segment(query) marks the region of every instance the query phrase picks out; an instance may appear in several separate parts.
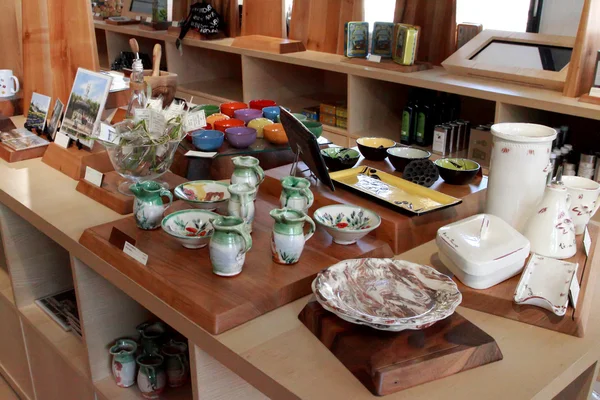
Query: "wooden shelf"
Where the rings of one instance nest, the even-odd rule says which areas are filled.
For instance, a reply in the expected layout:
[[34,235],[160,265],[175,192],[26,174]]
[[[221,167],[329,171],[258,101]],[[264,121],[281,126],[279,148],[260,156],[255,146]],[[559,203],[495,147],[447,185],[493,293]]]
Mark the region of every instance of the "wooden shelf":
[[[210,99],[220,104],[221,103],[233,101],[242,101],[243,97],[242,82],[238,80],[225,78],[206,81],[200,81],[183,84],[178,85],[178,92],[182,92],[191,95]],[[198,100],[193,102],[198,104]]]
[[[143,399],[142,395],[137,386],[137,385],[127,388],[121,388],[117,386],[112,375],[106,378],[94,383],[95,388],[98,395],[105,400],[136,400]],[[160,395],[161,400],[189,400],[193,398],[191,384],[189,383],[179,388],[173,388],[167,387],[164,392]]]
[[87,354],[85,348],[84,343],[71,332],[66,332],[40,308],[35,303],[30,305],[18,308],[27,323],[33,327],[37,332],[47,340],[50,345],[80,376],[88,378],[90,377]]
[[11,282],[7,270],[0,266],[0,295],[10,302],[13,306],[15,305]]

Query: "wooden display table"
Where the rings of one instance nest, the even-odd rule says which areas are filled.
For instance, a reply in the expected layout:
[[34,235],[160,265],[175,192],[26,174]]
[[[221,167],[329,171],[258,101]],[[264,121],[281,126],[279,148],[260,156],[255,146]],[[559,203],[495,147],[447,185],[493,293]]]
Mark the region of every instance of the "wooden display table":
[[[463,200],[457,205],[418,216],[404,214],[379,204],[364,196],[358,195],[337,186],[334,193],[324,185],[311,179],[311,188],[315,196],[315,201],[310,210],[310,215],[318,208],[327,205],[339,203],[358,205],[370,209],[380,215],[382,219],[380,227],[371,233],[379,239],[387,242],[396,255],[434,239],[438,229],[448,224],[482,212],[484,208],[487,184],[487,176],[478,176],[470,185],[447,185],[441,178],[430,188]],[[266,180],[260,187],[260,191],[278,197],[281,191],[281,184],[277,181],[290,174],[290,164],[281,167],[266,171]],[[375,162],[361,158],[356,166],[367,166],[402,177],[401,173],[396,172],[388,161]],[[309,177],[310,171],[305,171],[297,176]],[[299,166],[300,171],[308,168],[301,162]]]

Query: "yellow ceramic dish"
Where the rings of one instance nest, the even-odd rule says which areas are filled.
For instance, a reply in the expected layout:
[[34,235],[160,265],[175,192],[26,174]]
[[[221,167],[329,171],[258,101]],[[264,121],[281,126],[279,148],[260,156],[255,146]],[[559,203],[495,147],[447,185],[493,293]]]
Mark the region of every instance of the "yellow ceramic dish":
[[392,175],[372,168],[362,166],[341,171],[330,173],[331,179],[345,186],[377,198],[390,204],[396,207],[418,215],[439,209],[459,204],[462,200],[413,183]]
[[357,143],[358,143],[364,146],[375,148],[381,148],[379,147],[388,148],[396,146],[396,142],[390,139],[385,138],[373,137],[365,137],[357,139]]

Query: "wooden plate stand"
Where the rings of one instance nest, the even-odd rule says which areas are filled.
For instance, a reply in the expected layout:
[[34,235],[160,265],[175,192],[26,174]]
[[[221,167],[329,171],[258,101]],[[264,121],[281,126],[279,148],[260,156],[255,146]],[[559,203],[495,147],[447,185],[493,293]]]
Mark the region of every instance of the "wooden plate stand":
[[[118,190],[118,185],[125,179],[113,170],[104,174],[104,178],[101,187],[92,184],[84,179],[80,179],[75,189],[80,192],[120,214],[125,215],[133,212],[133,207],[134,197],[121,194]],[[168,172],[159,178],[161,180],[167,182],[171,191],[178,185],[187,181],[186,179],[170,172]]]
[[272,37],[260,35],[250,35],[246,36],[240,36],[235,38],[230,46],[235,47],[262,51],[279,54],[283,54],[306,51],[303,41]]
[[399,72],[405,73],[409,73],[426,70],[433,68],[430,63],[420,62],[416,62],[415,64],[408,66],[397,64],[393,60],[389,59],[382,59],[379,63],[370,61],[364,58],[348,58],[342,61],[351,64],[374,68],[382,69]]
[[350,323],[323,309],[315,300],[311,299],[298,316],[300,320],[366,388],[376,395],[386,395],[500,360],[503,356],[495,340],[489,335],[457,313],[424,330],[396,332],[379,331],[368,327]]
[[96,143],[91,151],[86,149],[77,149],[74,145],[66,149],[54,143],[50,143],[42,159],[43,162],[56,169],[62,172],[73,179],[78,180],[82,179],[85,175],[85,171],[87,166],[91,167],[100,172],[105,173],[114,169],[106,151],[102,146]]
[[0,158],[1,158],[10,163],[41,157],[43,156],[46,151],[48,146],[43,146],[17,151],[9,147],[2,143],[0,143]]

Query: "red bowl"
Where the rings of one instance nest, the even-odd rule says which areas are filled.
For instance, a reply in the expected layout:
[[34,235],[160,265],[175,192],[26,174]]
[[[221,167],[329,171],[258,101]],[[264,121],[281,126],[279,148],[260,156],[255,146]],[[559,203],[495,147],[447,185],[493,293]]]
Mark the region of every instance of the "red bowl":
[[224,133],[226,129],[233,127],[241,126],[245,126],[245,124],[242,120],[236,119],[230,118],[232,119],[221,120],[215,121],[213,125],[215,130],[218,130]]
[[235,110],[248,108],[248,104],[241,102],[232,102],[228,103],[224,103],[220,105],[221,113],[222,113],[232,118],[234,117],[234,112]]
[[253,100],[249,102],[249,107],[253,109],[256,109],[261,110],[266,107],[272,106],[276,106],[277,105],[275,101],[266,99],[256,99],[258,100]]

